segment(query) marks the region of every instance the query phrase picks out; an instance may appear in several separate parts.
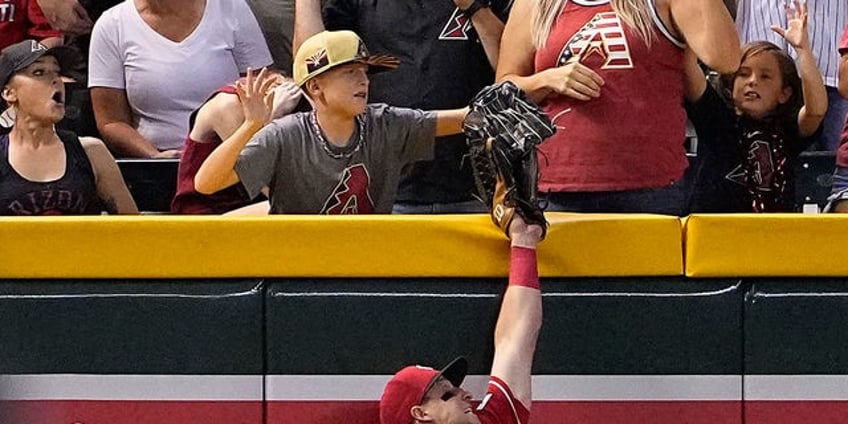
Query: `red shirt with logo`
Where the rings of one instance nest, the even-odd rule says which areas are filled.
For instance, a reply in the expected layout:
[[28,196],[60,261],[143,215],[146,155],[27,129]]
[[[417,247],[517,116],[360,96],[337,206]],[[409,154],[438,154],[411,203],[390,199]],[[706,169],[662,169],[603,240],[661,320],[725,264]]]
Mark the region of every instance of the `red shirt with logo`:
[[40,40],[52,37],[62,37],[62,33],[53,29],[48,22],[36,0],[0,0],[0,49],[27,39],[33,39]]
[[557,127],[557,133],[540,146],[539,162],[541,175],[539,187],[542,192],[589,191],[614,191],[661,187],[681,179],[687,164],[684,147],[686,115],[682,105],[684,67],[683,44],[671,36],[658,18],[654,19],[656,29],[650,46],[613,11],[608,0],[569,0],[553,26],[546,45],[537,51],[535,58],[535,72],[564,65],[576,60],[598,73],[605,82],[600,91],[600,97],[585,101],[553,93],[540,104]]

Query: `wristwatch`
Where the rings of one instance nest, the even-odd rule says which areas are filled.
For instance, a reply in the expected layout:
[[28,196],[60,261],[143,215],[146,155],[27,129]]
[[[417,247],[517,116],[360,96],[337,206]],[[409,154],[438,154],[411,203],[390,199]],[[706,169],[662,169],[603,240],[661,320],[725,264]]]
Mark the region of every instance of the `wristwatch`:
[[487,8],[490,6],[490,2],[487,0],[473,0],[471,4],[467,8],[461,11],[470,19],[473,15],[483,8]]

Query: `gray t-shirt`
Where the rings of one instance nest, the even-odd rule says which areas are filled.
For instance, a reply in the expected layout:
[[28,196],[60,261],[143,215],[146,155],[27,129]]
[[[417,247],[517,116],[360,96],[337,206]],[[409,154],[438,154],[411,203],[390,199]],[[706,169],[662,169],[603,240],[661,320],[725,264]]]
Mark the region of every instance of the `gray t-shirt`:
[[272,214],[348,214],[391,213],[402,167],[411,162],[432,159],[434,151],[436,113],[372,103],[357,119],[355,130],[347,146],[339,148],[327,143],[318,125],[313,111],[290,115],[273,122],[256,134],[241,152],[235,170],[251,198],[259,194],[261,187],[268,186]]

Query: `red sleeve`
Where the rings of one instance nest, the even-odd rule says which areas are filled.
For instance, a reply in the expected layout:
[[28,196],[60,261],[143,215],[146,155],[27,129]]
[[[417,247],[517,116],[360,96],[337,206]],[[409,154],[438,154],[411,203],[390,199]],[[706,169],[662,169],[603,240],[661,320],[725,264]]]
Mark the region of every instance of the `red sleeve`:
[[489,381],[487,392],[481,401],[475,412],[482,424],[529,424],[530,411],[518,400],[513,395],[508,385],[502,380],[492,375]]
[[39,40],[51,37],[62,37],[63,35],[60,31],[54,30],[50,25],[37,2],[34,0],[29,0],[27,6],[27,19],[30,24],[27,31],[29,36]]
[[845,29],[842,35],[839,45],[839,50],[840,54],[848,54],[848,25],[846,25]]

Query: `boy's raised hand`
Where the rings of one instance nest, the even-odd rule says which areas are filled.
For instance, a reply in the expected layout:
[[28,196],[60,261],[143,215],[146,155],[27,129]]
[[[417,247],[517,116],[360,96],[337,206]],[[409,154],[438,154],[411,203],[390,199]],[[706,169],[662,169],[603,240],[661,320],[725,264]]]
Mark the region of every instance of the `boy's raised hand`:
[[274,102],[275,91],[270,89],[278,82],[278,76],[267,72],[267,68],[263,68],[255,78],[250,68],[248,68],[247,75],[244,80],[240,81],[236,84],[237,94],[241,102],[245,120],[245,122],[251,122],[263,126],[270,121]]
[[809,49],[808,19],[807,6],[806,2],[802,2],[798,0],[794,0],[794,8],[790,6],[789,2],[784,3],[784,8],[787,18],[787,28],[783,28],[777,25],[772,25],[771,29],[782,37],[796,49]]

